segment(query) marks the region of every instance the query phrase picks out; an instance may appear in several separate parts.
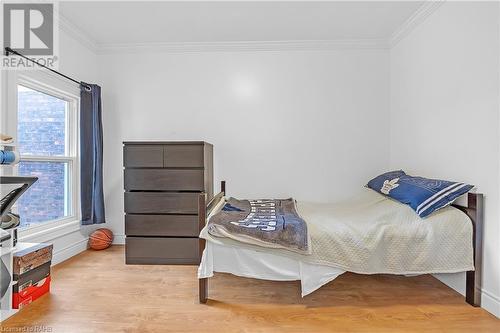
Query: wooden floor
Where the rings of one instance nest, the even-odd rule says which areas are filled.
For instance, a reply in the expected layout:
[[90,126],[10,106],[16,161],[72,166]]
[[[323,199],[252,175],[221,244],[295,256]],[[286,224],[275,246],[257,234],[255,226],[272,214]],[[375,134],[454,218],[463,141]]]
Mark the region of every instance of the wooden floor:
[[124,266],[124,249],[120,246],[115,246],[107,250],[99,252],[87,251],[53,268],[53,286],[51,294],[41,298],[1,325],[0,332],[179,332],[405,332],[500,332],[500,321],[482,309],[472,307],[465,303],[463,297],[430,276],[408,278],[391,276],[368,276],[345,274],[318,291],[302,299],[299,282],[276,282],[239,278],[224,274],[219,274],[211,280],[210,299],[206,305],[198,305],[197,292],[196,268],[191,266]]

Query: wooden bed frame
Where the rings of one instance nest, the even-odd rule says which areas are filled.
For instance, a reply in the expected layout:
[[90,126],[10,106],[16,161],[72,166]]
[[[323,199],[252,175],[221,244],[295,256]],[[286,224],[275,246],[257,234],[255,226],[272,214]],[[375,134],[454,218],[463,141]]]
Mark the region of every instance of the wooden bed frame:
[[[481,284],[482,262],[482,239],[483,217],[483,194],[477,193],[468,193],[467,201],[467,206],[462,206],[457,204],[453,204],[454,207],[464,212],[471,219],[473,228],[473,255],[475,270],[466,272],[466,302],[478,308],[481,303]],[[220,192],[208,201],[205,193],[200,193],[198,204],[199,227],[200,233],[207,221],[207,218],[220,201],[226,195],[226,185],[225,181],[221,181],[221,188]],[[199,303],[206,303],[208,299],[208,278],[201,278],[199,281]],[[205,239],[200,238],[199,243],[200,259],[205,248]]]

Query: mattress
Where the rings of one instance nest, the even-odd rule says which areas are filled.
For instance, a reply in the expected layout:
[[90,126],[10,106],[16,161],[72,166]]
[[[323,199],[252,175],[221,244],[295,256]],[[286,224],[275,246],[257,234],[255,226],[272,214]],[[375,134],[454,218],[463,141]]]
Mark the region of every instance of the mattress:
[[[355,198],[338,203],[311,203],[298,201],[297,206],[298,211],[307,224],[311,239],[312,254],[302,255],[279,249],[269,249],[242,243],[231,239],[211,236],[205,227],[199,236],[207,240],[207,248],[204,255],[204,260],[211,260],[209,250],[214,255],[219,254],[213,252],[213,245],[252,250],[252,256],[256,258],[257,254],[267,257],[268,253],[287,261],[292,260],[303,265],[325,266],[339,270],[365,274],[375,274],[379,273],[408,275],[413,274],[440,273],[452,273],[473,270],[472,224],[469,218],[461,211],[452,207],[444,208],[422,220],[410,207],[394,201],[371,190],[367,189]],[[219,264],[215,263],[214,270],[218,271]],[[221,268],[231,270],[224,264]],[[235,272],[239,275],[245,275],[241,272]],[[203,260],[202,267],[207,264]]]

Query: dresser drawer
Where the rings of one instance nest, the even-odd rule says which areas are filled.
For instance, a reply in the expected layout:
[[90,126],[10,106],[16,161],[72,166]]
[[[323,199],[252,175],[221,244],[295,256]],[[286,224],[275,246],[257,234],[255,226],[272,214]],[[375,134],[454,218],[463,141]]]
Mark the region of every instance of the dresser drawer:
[[163,167],[163,146],[145,145],[132,145],[128,146],[124,146],[124,150],[123,161],[125,167]]
[[155,190],[159,191],[164,190],[204,191],[204,175],[203,170],[182,170],[160,169],[126,169],[124,182],[126,190]]
[[199,264],[199,240],[196,238],[168,238],[146,237],[126,237],[126,264]]
[[125,217],[125,232],[127,236],[173,236],[194,237],[198,237],[199,233],[199,223],[197,215],[133,215],[127,214]]
[[164,167],[204,167],[204,145],[191,145],[187,144],[177,145],[173,144],[171,145],[164,145],[164,152],[163,156],[164,160]]
[[125,213],[146,214],[176,214],[198,214],[198,201],[199,193],[173,193],[151,192],[125,192]]

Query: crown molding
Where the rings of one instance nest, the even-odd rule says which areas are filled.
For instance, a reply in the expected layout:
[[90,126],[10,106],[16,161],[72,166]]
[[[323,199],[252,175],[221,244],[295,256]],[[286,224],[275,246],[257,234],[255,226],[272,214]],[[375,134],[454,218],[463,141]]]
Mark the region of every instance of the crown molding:
[[100,55],[113,54],[132,54],[152,52],[177,53],[218,52],[272,51],[316,51],[362,49],[390,49],[411,33],[414,29],[422,23],[447,0],[428,0],[423,3],[411,16],[386,39],[356,39],[334,40],[294,40],[272,41],[241,41],[219,42],[162,42],[140,43],[106,44],[98,43],[82,30],[60,14],[59,19],[59,26],[61,30],[96,54]]
[[135,53],[154,52],[179,53],[208,52],[233,52],[256,51],[278,51],[327,50],[350,49],[388,49],[390,45],[387,40],[379,39],[363,39],[359,40],[313,40],[281,41],[245,41],[223,42],[185,42],[145,43],[107,44],[98,45],[97,54]]
[[59,29],[80,43],[87,48],[92,52],[96,54],[98,53],[99,45],[86,33],[71,22],[65,17],[61,14],[60,12],[58,16],[59,20]]
[[432,0],[430,1],[426,1],[405,21],[399,28],[394,31],[389,40],[389,43],[391,48],[398,44],[398,43],[412,32],[415,28],[421,24],[443,4],[447,0]]

